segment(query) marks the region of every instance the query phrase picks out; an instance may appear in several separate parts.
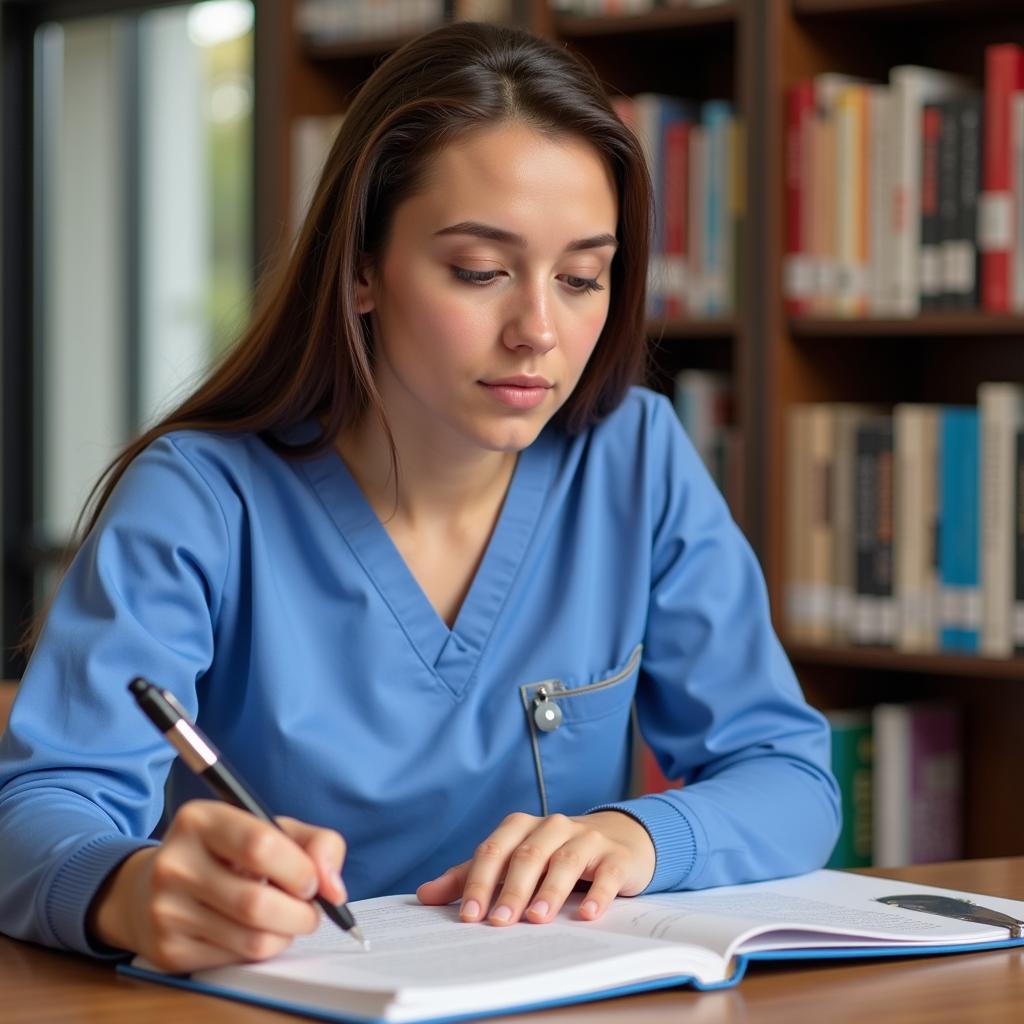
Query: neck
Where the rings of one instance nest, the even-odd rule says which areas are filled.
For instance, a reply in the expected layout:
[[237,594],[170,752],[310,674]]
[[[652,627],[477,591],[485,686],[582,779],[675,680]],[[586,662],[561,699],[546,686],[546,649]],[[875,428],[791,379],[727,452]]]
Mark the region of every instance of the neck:
[[480,450],[454,452],[438,448],[432,439],[393,429],[398,465],[398,478],[394,475],[387,435],[376,417],[370,414],[355,428],[339,438],[335,446],[381,521],[397,518],[411,526],[424,525],[439,521],[455,522],[475,517],[482,510],[489,510],[504,499],[516,462],[517,453]]

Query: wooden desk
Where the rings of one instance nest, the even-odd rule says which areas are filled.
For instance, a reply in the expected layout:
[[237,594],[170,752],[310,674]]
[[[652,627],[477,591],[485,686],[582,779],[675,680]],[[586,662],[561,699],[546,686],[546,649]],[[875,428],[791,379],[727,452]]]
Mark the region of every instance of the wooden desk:
[[[893,1024],[947,1024],[971,1022],[1018,1024],[1024,1017],[1024,952],[1012,950],[929,957],[796,966],[762,965],[753,967],[737,989],[703,994],[681,989],[568,1007],[499,1020],[533,1024],[792,1024],[850,1024],[877,1021]],[[199,1024],[277,1024],[302,1018],[121,977],[110,966],[0,938],[0,1019],[7,1024]],[[873,873],[1024,900],[1024,857],[887,870]]]

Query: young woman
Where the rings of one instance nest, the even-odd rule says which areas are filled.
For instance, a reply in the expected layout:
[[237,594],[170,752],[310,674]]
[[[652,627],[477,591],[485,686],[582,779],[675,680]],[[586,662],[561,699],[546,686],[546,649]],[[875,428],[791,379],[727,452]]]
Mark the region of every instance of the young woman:
[[[838,826],[825,722],[807,705],[771,627],[759,567],[664,398],[631,386],[642,365],[650,196],[642,155],[590,72],[562,49],[515,30],[465,24],[432,31],[381,64],[349,109],[284,279],[230,357],[193,396],[116,461],[35,647],[0,753],[0,928],[8,934],[104,956],[137,951],[172,971],[273,955],[316,924],[315,893],[334,901],[416,889],[424,903],[460,902],[465,922],[550,922],[576,885],[584,885],[581,916],[596,919],[616,895],[740,882],[815,869],[828,857]],[[204,794],[125,691],[137,674],[171,689],[281,820],[287,836]],[[627,800],[632,708],[677,791]]]

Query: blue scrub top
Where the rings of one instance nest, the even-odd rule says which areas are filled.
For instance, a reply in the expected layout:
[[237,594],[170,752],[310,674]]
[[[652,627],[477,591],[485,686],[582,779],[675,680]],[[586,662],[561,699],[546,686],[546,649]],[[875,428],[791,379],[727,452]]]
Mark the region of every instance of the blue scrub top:
[[[576,814],[612,804],[641,820],[654,840],[658,865],[649,890],[692,888],[799,873],[823,865],[837,836],[838,808],[826,723],[805,701],[770,623],[765,586],[756,560],[665,398],[635,388],[609,417],[576,437],[550,426],[520,456],[494,532],[453,629],[438,616],[336,452],[301,461],[280,457],[254,435],[178,432],[157,440],[130,465],[64,580],[19,692],[0,754],[0,931],[95,954],[84,924],[90,900],[111,868],[154,836],[181,800],[206,793],[136,706],[125,686],[140,674],[172,690],[271,810],[341,831],[350,846],[344,873],[351,899],[408,891],[465,859],[510,811]],[[686,779],[682,790],[628,800],[632,707],[667,776]],[[534,713],[540,686],[561,710],[561,725],[544,732]],[[316,434],[309,422],[288,433],[291,442]]]

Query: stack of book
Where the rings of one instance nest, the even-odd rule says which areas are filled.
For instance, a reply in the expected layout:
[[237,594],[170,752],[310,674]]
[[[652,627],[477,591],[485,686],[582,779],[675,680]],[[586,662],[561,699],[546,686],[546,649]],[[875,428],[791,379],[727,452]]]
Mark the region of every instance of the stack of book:
[[669,96],[649,93],[612,100],[621,119],[637,133],[647,157],[655,192],[656,220],[649,273],[649,314],[652,319],[683,317],[724,317],[736,309],[739,274],[739,239],[743,217],[745,189],[744,133],[729,100],[712,100],[699,104]]
[[553,11],[560,14],[593,17],[601,17],[644,14],[665,7],[676,7],[705,8],[723,5],[728,0],[551,0],[550,5]]
[[953,73],[909,64],[892,68],[885,84],[827,72],[792,86],[786,93],[786,253],[784,291],[789,313],[834,316],[912,316],[920,312],[956,308],[981,308],[992,311],[1024,311],[1024,47],[1003,43],[987,48],[983,87]]
[[890,411],[860,404],[826,403],[794,406],[788,417],[786,628],[791,639],[804,643],[855,643],[890,646],[907,651],[979,652],[996,658],[1024,653],[1024,384],[987,382],[979,387],[977,408],[901,403]]
[[884,703],[869,709],[829,712],[832,739],[832,767],[841,790],[843,821],[841,833],[828,867],[889,866],[957,859],[963,855],[963,796],[962,717],[959,708],[949,702]]

